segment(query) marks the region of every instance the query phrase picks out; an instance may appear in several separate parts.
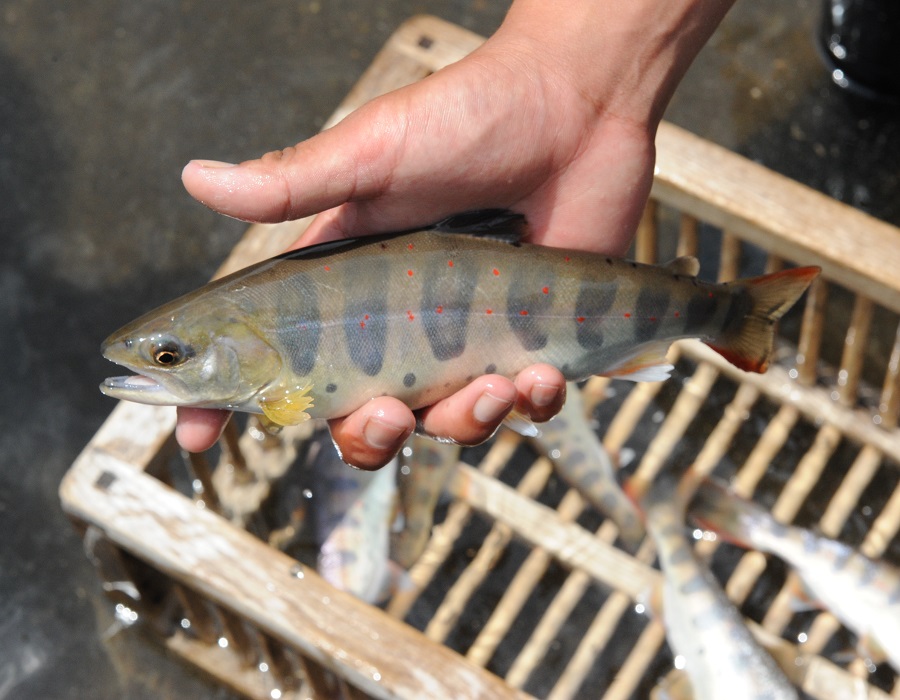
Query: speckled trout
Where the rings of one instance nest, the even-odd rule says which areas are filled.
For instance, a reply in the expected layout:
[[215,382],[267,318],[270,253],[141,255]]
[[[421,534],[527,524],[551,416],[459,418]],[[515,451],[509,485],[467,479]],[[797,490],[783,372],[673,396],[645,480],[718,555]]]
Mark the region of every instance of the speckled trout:
[[795,526],[781,524],[769,513],[753,503],[740,498],[714,482],[707,481],[701,484],[690,513],[704,526],[718,533],[726,540],[778,556],[793,567],[810,596],[839,619],[858,636],[865,650],[876,662],[886,658],[900,672],[900,569],[885,562],[870,559],[848,545]]
[[346,415],[374,396],[393,395],[415,410],[449,395],[479,375],[495,373],[510,377],[537,361],[555,365],[570,381],[600,374],[655,381],[668,375],[665,353],[672,340],[698,337],[743,369],[764,371],[771,351],[774,322],[799,298],[819,269],[800,268],[722,285],[697,280],[697,260],[682,257],[662,268],[578,251],[523,244],[524,219],[516,214],[483,212],[457,216],[424,230],[325,243],[289,252],[212,282],[137,319],[109,337],[101,347],[105,357],[136,372],[138,376],[107,378],[100,389],[109,396],[151,404],[212,407],[262,413],[278,425],[296,424],[310,417],[328,418]]
[[685,534],[685,494],[680,493],[672,479],[666,475],[656,480],[642,501],[647,528],[657,547],[660,566],[664,575],[662,589],[662,613],[668,641],[675,654],[681,656],[696,700],[742,699],[749,700],[793,700],[800,696],[770,655],[761,647],[745,624],[740,612],[733,606],[711,572],[697,560]]

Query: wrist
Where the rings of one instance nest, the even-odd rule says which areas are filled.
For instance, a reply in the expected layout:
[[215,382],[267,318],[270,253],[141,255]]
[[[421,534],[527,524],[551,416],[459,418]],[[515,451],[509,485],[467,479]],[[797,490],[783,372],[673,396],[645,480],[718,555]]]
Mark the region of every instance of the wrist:
[[540,63],[541,72],[552,74],[551,80],[567,83],[605,116],[617,118],[653,134],[671,96],[687,69],[735,0],[570,0],[562,4],[548,3],[544,0],[515,0],[504,22],[491,41],[497,43],[512,43],[529,58]]

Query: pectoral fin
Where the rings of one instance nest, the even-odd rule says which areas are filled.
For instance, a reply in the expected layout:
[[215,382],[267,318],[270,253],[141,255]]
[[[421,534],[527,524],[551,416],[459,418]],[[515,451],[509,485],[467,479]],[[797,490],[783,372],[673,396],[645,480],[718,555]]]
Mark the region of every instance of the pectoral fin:
[[503,420],[503,425],[511,429],[521,435],[527,437],[539,437],[541,433],[540,428],[527,416],[513,409]]
[[259,400],[259,405],[266,418],[273,423],[283,426],[301,424],[311,417],[307,410],[313,406],[313,398],[309,395],[312,385],[297,385],[286,387],[280,385],[264,393]]

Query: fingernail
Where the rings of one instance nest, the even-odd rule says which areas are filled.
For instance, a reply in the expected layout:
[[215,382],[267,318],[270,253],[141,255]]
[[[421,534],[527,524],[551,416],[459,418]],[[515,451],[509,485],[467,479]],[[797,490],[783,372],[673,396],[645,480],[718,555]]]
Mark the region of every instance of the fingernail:
[[383,450],[397,446],[400,441],[406,437],[407,429],[387,422],[378,417],[370,417],[366,423],[363,431],[363,435],[369,446],[375,449]]
[[212,160],[193,160],[192,162],[203,168],[210,169],[224,169],[237,167],[237,164],[230,163]]
[[486,391],[476,402],[473,411],[473,415],[476,421],[483,423],[492,423],[504,415],[513,406],[513,401],[499,398]]
[[544,407],[550,405],[557,397],[559,393],[559,389],[556,385],[542,384],[536,384],[532,389],[530,395],[530,399],[533,405],[537,407]]

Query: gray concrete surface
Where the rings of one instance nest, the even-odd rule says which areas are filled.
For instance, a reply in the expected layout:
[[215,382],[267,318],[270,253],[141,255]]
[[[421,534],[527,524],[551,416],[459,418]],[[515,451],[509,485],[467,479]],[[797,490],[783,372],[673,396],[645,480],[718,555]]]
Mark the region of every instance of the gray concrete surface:
[[[346,0],[180,2],[5,0],[0,8],[0,369],[0,698],[226,698],[232,696],[169,658],[133,628],[110,636],[112,618],[94,573],[58,504],[57,487],[64,472],[113,406],[95,388],[109,370],[97,351],[103,336],[139,312],[201,284],[236,241],[245,225],[209,212],[183,192],[178,174],[193,156],[237,161],[313,135],[396,26],[410,15],[427,11],[486,34],[498,25],[507,4],[482,0],[353,2]],[[818,3],[740,0],[680,87],[667,116],[678,124],[889,221],[900,224],[900,123],[896,114],[847,97],[833,86],[813,47]]]

